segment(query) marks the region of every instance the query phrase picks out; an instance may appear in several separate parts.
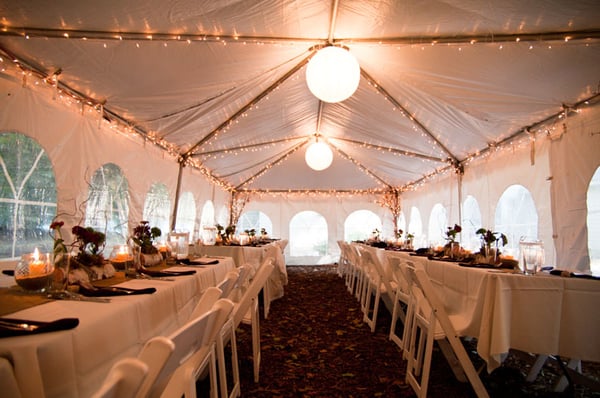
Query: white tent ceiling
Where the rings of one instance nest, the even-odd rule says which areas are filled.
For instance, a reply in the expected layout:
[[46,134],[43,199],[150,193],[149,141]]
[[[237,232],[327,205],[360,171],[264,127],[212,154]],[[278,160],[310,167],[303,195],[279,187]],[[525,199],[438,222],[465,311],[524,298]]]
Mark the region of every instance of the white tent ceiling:
[[[543,121],[586,99],[597,100],[600,77],[600,4],[596,1],[564,1],[366,0],[237,0],[219,1],[175,0],[107,0],[102,2],[14,0],[0,0],[0,52],[5,63],[17,60],[20,68],[51,78],[58,71],[59,88],[84,97],[109,120],[117,120],[211,174],[221,185],[238,190],[301,191],[356,191],[406,187],[432,173],[460,163],[528,129],[536,130]],[[361,65],[361,81],[357,92],[346,101],[334,104],[320,102],[309,92],[305,80],[306,63],[317,46],[329,43],[346,45]],[[316,129],[334,149],[334,164],[323,172],[312,171],[304,162],[304,151]]]

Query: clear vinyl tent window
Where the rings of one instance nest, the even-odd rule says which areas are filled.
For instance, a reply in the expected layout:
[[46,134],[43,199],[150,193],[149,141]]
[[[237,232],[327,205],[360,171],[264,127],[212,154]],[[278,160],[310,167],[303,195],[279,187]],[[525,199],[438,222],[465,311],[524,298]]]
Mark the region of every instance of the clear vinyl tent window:
[[215,209],[212,200],[207,200],[204,204],[202,210],[200,221],[200,228],[209,227],[215,227]]
[[22,254],[32,252],[35,247],[46,252],[51,250],[53,243],[48,233],[50,225],[57,212],[57,192],[55,176],[49,157],[41,146],[34,140],[22,134],[7,132],[0,135],[0,258],[5,259],[18,257]]
[[114,246],[125,243],[129,235],[128,227],[129,201],[128,183],[119,166],[112,163],[108,163],[103,165],[94,172],[90,185],[86,208],[85,226],[93,228],[106,234],[106,243],[103,254],[107,255]]
[[414,241],[415,248],[421,247],[420,246],[425,243],[426,239],[423,235],[422,221],[419,209],[414,206],[411,209],[410,216],[407,233],[404,235],[412,234],[414,238],[413,243]]
[[196,209],[195,200],[192,193],[188,191],[181,193],[179,201],[177,212],[175,228],[176,232],[189,232],[190,241],[194,241],[194,237],[196,216]]
[[143,219],[149,222],[150,226],[160,228],[162,233],[162,237],[165,238],[169,230],[170,223],[169,222],[170,217],[171,201],[170,203],[168,188],[163,183],[154,183],[146,195],[143,212]]
[[406,219],[403,211],[401,211],[398,218],[398,226],[397,224],[398,229],[402,230],[403,232],[402,236],[403,238],[405,237],[407,233],[406,224]]
[[254,210],[245,212],[241,215],[237,225],[236,229],[238,233],[254,229],[257,237],[263,227],[270,236],[273,232],[273,225],[271,219],[264,213],[260,211]]
[[448,225],[447,214],[445,207],[439,203],[438,203],[433,206],[431,211],[429,219],[428,232],[429,244],[436,246],[443,246],[445,243],[445,234]]
[[289,227],[290,231],[289,236],[290,256],[307,256],[309,257],[322,256],[327,254],[328,230],[327,223],[324,217],[318,213],[313,211],[303,211],[292,217]]
[[589,184],[587,195],[587,222],[588,249],[590,260],[590,270],[595,275],[600,275],[600,167],[598,167],[595,172]]
[[479,250],[480,246],[480,241],[479,237],[475,232],[482,227],[482,218],[479,205],[476,199],[469,194],[463,203],[461,225],[462,229],[460,238],[461,238],[461,246],[468,250],[475,251]]
[[519,242],[522,237],[538,239],[538,216],[535,204],[531,193],[523,185],[512,185],[507,188],[501,196],[497,204],[495,214],[495,231],[503,233],[507,236],[508,242],[503,251],[504,253],[509,255],[518,256],[519,246]]
[[344,240],[348,242],[360,240],[365,240],[372,237],[372,232],[376,229],[382,232],[382,222],[379,216],[378,216],[373,212],[369,210],[357,210],[349,214],[344,223]]

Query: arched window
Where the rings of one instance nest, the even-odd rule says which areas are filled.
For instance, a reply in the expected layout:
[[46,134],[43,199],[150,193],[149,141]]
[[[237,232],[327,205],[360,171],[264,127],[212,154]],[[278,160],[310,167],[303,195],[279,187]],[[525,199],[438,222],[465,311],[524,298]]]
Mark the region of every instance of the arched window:
[[182,193],[179,199],[175,228],[179,232],[189,232],[190,236],[190,241],[194,241],[195,224],[196,216],[196,207],[194,198],[192,193],[188,191]]
[[348,242],[359,240],[365,240],[371,237],[374,230],[376,229],[382,232],[382,223],[380,218],[373,212],[369,210],[358,210],[351,213],[346,219],[344,223],[344,240]]
[[163,183],[154,183],[148,192],[145,200],[143,214],[144,220],[148,221],[151,226],[160,228],[162,233],[162,237],[166,237],[170,228],[170,210],[171,206],[169,196],[168,188]]
[[426,241],[425,237],[423,236],[422,227],[422,222],[419,210],[414,205],[411,209],[410,218],[408,228],[408,234],[412,234],[414,236],[415,248],[417,248]]
[[204,205],[202,210],[200,222],[200,228],[207,227],[215,227],[215,211],[213,202],[211,200],[207,200]]
[[128,226],[129,200],[128,183],[119,166],[112,163],[107,163],[96,170],[92,178],[86,211],[86,218],[85,225],[99,231],[105,232],[106,236],[105,254],[109,253],[114,245],[122,244],[126,242],[129,235]]
[[51,163],[45,151],[36,141],[24,135],[15,133],[0,133],[0,142],[0,258],[15,258],[23,254],[32,252],[36,246],[39,250],[51,251],[53,243],[49,233],[49,227],[56,213],[57,192],[55,178]]
[[401,211],[399,215],[398,222],[398,228],[402,230],[403,232],[403,237],[406,236],[407,231],[406,226],[406,219],[403,211]]
[[482,227],[482,219],[480,209],[477,201],[473,196],[468,195],[463,204],[461,225],[462,229],[460,236],[461,240],[461,245],[468,250],[475,251],[479,249],[481,244],[479,237],[475,232]]
[[222,205],[219,210],[217,215],[216,222],[218,224],[225,227],[228,225],[229,219],[229,211],[227,207],[228,206]]
[[263,227],[270,236],[273,232],[273,226],[272,222],[268,216],[264,213],[260,211],[254,210],[245,212],[241,215],[237,225],[236,230],[238,233],[254,229],[257,237]]
[[328,230],[327,223],[323,216],[316,212],[312,211],[304,211],[295,215],[290,222],[290,256],[322,256],[327,253],[328,239]]
[[529,191],[524,187],[520,185],[512,185],[506,189],[500,198],[496,207],[495,216],[495,231],[503,233],[507,236],[508,242],[503,251],[507,254],[514,255],[518,254],[519,242],[522,237],[537,239],[538,235],[538,216],[534,201]]
[[595,172],[590,182],[587,194],[587,218],[588,240],[588,248],[590,260],[590,268],[593,274],[596,275],[600,274],[600,166]]
[[447,214],[446,210],[439,202],[433,206],[430,215],[428,229],[429,243],[436,246],[443,246],[445,243],[445,234],[448,225]]

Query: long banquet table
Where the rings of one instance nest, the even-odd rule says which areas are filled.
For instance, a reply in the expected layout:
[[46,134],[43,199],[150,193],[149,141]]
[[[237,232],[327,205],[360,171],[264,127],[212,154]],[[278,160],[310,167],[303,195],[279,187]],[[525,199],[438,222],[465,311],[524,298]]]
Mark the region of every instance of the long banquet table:
[[[51,321],[62,318],[79,318],[79,324],[75,329],[25,336],[0,338],[0,358],[7,358],[13,365],[16,380],[23,397],[87,397],[98,389],[111,366],[118,360],[127,356],[136,356],[146,341],[154,336],[168,334],[184,324],[191,314],[200,296],[208,287],[217,285],[235,265],[231,258],[223,258],[215,265],[173,268],[196,269],[196,274],[173,277],[170,281],[155,279],[132,279],[118,285],[133,288],[156,287],[156,293],[130,296],[113,296],[110,303],[83,302],[63,300],[53,301],[9,314],[4,317],[43,321]],[[1,276],[0,284],[5,285],[10,282],[7,276]]]
[[425,269],[453,320],[458,320],[455,326],[459,335],[477,338],[477,352],[487,363],[490,372],[499,366],[510,348],[537,354],[558,355],[568,358],[600,362],[600,312],[597,307],[600,302],[600,281],[581,278],[555,276],[541,273],[531,276],[492,269],[481,269],[461,266],[456,263],[434,260],[425,257],[411,256],[407,253],[381,250],[377,252],[383,260],[388,256],[399,256]]
[[261,246],[253,246],[247,245],[241,246],[237,245],[199,245],[194,248],[196,255],[215,256],[223,256],[232,257],[238,267],[248,263],[255,271],[262,264],[267,257],[273,257],[275,268],[273,273],[269,279],[269,283],[271,300],[283,297],[284,293],[284,286],[288,283],[286,266],[283,251],[287,244],[287,240],[277,240]]

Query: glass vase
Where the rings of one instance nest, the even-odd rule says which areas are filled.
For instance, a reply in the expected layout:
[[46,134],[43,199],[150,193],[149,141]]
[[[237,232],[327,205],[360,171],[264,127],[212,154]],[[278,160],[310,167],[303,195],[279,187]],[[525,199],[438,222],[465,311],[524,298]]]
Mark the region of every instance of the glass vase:
[[55,253],[51,256],[51,260],[53,265],[53,270],[52,277],[49,284],[49,291],[53,293],[57,293],[64,292],[67,288],[69,280],[69,276],[71,256],[66,253],[61,252],[59,253]]

